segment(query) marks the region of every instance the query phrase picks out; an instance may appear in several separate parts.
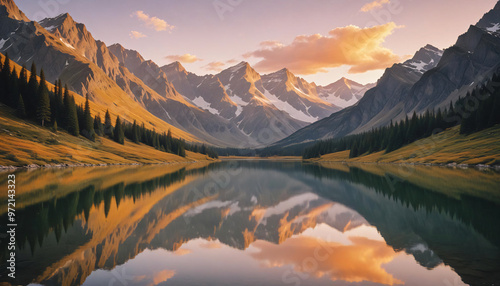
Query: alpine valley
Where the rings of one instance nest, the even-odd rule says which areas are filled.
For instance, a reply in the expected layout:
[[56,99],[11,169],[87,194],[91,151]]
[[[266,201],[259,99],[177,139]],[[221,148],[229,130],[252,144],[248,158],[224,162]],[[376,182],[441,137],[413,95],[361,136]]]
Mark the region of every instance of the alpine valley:
[[112,286],[271,285],[346,286],[499,285],[500,275],[500,197],[500,0],[455,1],[451,0],[429,1],[365,0],[354,1],[292,0],[213,1],[59,0],[0,0],[0,202],[0,286]]
[[[34,64],[43,69],[46,82],[63,82],[72,93],[77,105],[88,99],[93,108],[93,115],[109,112],[111,120],[121,116],[126,125],[134,123],[160,135],[168,131],[175,137],[196,145],[205,144],[218,148],[231,148],[227,155],[236,154],[235,150],[262,148],[261,155],[301,155],[305,147],[310,146],[317,140],[336,139],[387,127],[414,115],[419,116],[452,106],[487,83],[500,67],[500,39],[499,35],[500,9],[499,3],[457,40],[455,45],[443,51],[429,44],[417,51],[412,58],[386,69],[383,75],[376,83],[364,85],[343,77],[323,87],[297,76],[285,67],[275,72],[260,75],[248,62],[243,61],[216,74],[198,75],[189,71],[178,61],[162,66],[144,58],[139,52],[127,48],[118,43],[110,45],[95,39],[85,25],[77,22],[67,13],[35,22],[28,19],[12,0],[0,0],[0,52],[10,58],[18,71]],[[164,144],[156,144],[152,136],[149,145],[159,148]],[[137,132],[124,130],[128,139]]]
[[[77,23],[68,13],[36,22],[30,21],[18,8],[12,0],[1,0],[0,24],[1,53],[6,54],[18,64],[29,66],[34,62],[44,70],[46,78],[50,83],[59,78],[74,92],[83,96],[88,95],[92,102],[108,108],[115,114],[123,114],[129,119],[135,119],[150,124],[163,131],[170,128],[181,137],[221,147],[253,147],[264,146],[279,140],[316,121],[357,102],[372,85],[362,85],[344,78],[325,87],[310,83],[296,76],[286,69],[270,74],[261,76],[245,61],[214,75],[201,76],[188,72],[178,61],[161,67],[152,61],[144,59],[137,51],[129,50],[119,44],[108,46],[103,42],[95,39],[83,23]],[[263,133],[267,130],[273,130],[271,139]],[[131,117],[123,109],[136,113],[138,117]]]

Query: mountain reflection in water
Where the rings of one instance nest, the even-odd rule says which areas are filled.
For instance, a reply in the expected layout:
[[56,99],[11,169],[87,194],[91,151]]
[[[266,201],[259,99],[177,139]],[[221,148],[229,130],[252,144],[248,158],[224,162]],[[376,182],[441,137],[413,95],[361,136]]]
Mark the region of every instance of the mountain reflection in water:
[[[44,170],[17,173],[18,186],[17,207],[17,278],[14,284],[75,285],[350,285],[491,285],[500,281],[500,230],[494,226],[500,216],[499,173],[471,170],[454,170],[432,167],[415,167],[410,170],[387,166],[313,165],[296,162],[252,161],[230,161],[212,164]],[[5,282],[6,268],[2,266],[0,280]],[[2,246],[1,259],[6,261],[7,249]],[[6,208],[2,206],[0,219],[6,220]]]

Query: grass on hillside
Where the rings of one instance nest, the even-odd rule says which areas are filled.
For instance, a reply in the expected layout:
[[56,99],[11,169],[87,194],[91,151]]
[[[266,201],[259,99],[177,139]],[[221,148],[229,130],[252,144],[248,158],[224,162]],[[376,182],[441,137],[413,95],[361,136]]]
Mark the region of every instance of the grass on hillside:
[[308,160],[315,162],[355,162],[378,163],[410,163],[433,164],[448,164],[453,163],[474,165],[481,164],[495,166],[500,165],[500,124],[491,128],[469,135],[463,135],[459,134],[459,126],[452,128],[433,136],[419,140],[409,145],[389,153],[385,153],[385,151],[365,155],[355,158],[349,158],[349,151],[345,151],[323,155],[321,158]]
[[[144,123],[146,128],[150,129],[154,129],[160,132],[171,130],[173,137],[182,139],[193,142],[200,142],[200,140],[191,134],[171,125],[150,113],[116,85],[103,82],[99,89],[93,89],[94,99],[91,98],[90,105],[92,115],[100,114],[103,120],[107,109],[109,111],[112,122],[115,122],[117,116],[119,115],[121,119],[130,123],[136,120],[138,124]],[[73,96],[77,105],[81,105],[85,104],[86,97],[69,90],[69,95]],[[10,63],[12,70],[15,66],[18,76],[21,71],[21,66],[11,60]],[[46,82],[49,90],[54,90],[54,85],[50,82]],[[5,62],[5,56],[0,53],[0,61]],[[29,79],[31,73],[28,66],[27,75]],[[74,74],[78,74],[82,70],[76,70]]]
[[81,136],[75,137],[62,130],[54,132],[47,128],[43,128],[30,121],[21,120],[14,115],[12,109],[2,105],[0,109],[0,166],[25,166],[31,164],[43,165],[50,164],[99,164],[103,163],[110,164],[118,163],[127,164],[139,163],[143,164],[173,162],[185,162],[207,160],[213,160],[204,155],[190,152],[186,152],[187,158],[160,151],[143,144],[136,144],[126,139],[125,146],[106,138],[98,137],[94,143]]

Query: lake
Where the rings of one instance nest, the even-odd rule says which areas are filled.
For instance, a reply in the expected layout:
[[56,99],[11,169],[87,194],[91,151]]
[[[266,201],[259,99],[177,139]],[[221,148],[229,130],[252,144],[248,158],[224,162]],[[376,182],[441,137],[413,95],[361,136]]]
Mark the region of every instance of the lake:
[[[24,285],[251,285],[500,285],[500,174],[490,170],[458,169],[435,167],[408,167],[389,165],[308,164],[299,162],[262,160],[168,165],[49,169],[16,172],[16,244],[16,280],[8,279],[5,263],[0,270],[0,281]],[[0,231],[2,240],[1,261],[6,262],[8,255],[5,228]],[[6,203],[0,207],[1,221],[8,221]],[[7,173],[0,173],[2,186],[6,185]],[[2,192],[1,201],[7,201],[6,192]]]

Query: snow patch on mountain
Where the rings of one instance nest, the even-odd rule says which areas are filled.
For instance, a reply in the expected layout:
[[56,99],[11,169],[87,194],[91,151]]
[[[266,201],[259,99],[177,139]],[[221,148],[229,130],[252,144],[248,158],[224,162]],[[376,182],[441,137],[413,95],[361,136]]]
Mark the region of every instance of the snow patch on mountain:
[[491,23],[493,26],[487,28],[485,29],[489,32],[496,32],[500,31],[500,23]]
[[220,113],[217,109],[212,108],[210,103],[206,102],[204,98],[200,96],[201,97],[197,97],[193,100],[192,101],[195,105],[205,110],[207,110],[211,113],[217,115],[221,114]]
[[291,105],[287,102],[281,100],[273,94],[272,94],[267,90],[265,90],[264,96],[269,100],[271,104],[275,106],[278,109],[286,112],[292,117],[299,120],[310,123],[317,121],[319,118],[311,116],[310,114],[307,114],[300,110],[298,110]]
[[52,25],[53,26],[44,27],[47,31],[52,32],[54,32],[55,29],[59,27],[58,26]]
[[61,38],[59,38],[62,43],[69,48],[73,49],[74,50],[76,49],[70,44],[66,42]]
[[412,67],[415,71],[422,73],[424,73],[426,70],[426,66],[429,64],[422,61],[418,61],[420,62],[409,62],[408,65]]
[[3,40],[5,39],[0,39],[0,50],[4,48],[3,47],[8,40],[9,39]]
[[353,105],[358,102],[358,98],[355,96],[351,97],[351,99],[347,100],[343,100],[337,92],[333,92],[319,95],[327,101],[333,104],[342,108],[346,108]]

